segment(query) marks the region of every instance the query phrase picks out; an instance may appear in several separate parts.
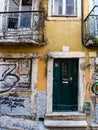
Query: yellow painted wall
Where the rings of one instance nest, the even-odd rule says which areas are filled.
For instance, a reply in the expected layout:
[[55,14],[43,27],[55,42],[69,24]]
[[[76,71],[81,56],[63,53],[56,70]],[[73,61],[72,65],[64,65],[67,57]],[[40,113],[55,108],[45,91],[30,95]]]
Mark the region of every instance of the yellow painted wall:
[[[65,20],[54,21],[50,21],[46,19],[45,22],[45,39],[48,45],[40,47],[26,46],[15,46],[17,47],[11,46],[1,46],[0,48],[0,52],[17,52],[15,53],[22,52],[27,52],[38,53],[39,58],[38,59],[38,82],[37,87],[38,91],[46,91],[46,87],[47,65],[47,52],[52,51],[62,51],[62,47],[65,46],[69,46],[70,51],[82,51],[86,53],[86,54],[88,58],[88,51],[94,51],[86,48],[82,45],[81,34],[81,20],[73,20],[69,21]],[[84,12],[85,16],[87,15],[88,11],[88,0],[84,0],[85,3],[83,4],[85,5]],[[86,86],[89,81],[89,69],[86,69]],[[46,11],[47,9],[47,4],[48,4],[46,0],[43,0],[43,8],[44,6]],[[89,89],[85,91],[88,93],[86,96],[86,100],[89,100]]]
[[88,3],[89,5],[88,1],[90,0],[84,0],[84,19],[88,14],[89,10],[89,6]]
[[47,68],[47,52],[52,51],[62,51],[62,47],[64,46],[68,46],[70,47],[70,51],[82,51],[83,49],[81,41],[81,29],[80,31],[81,26],[81,22],[79,21],[69,21],[71,22],[65,21],[45,21],[45,36],[47,41],[47,45],[42,47],[35,47],[31,46],[29,47],[25,46],[11,47],[13,46],[7,47],[0,47],[0,52],[17,52],[15,53],[22,52],[27,52],[38,53],[39,58],[38,61],[38,90],[41,91],[45,91],[46,89],[46,84]]

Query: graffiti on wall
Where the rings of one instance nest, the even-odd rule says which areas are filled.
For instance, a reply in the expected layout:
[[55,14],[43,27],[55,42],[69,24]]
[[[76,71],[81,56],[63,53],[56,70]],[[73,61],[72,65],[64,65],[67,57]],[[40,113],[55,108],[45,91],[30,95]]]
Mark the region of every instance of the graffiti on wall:
[[2,97],[1,100],[1,105],[4,104],[6,104],[8,108],[9,107],[10,107],[12,112],[13,108],[20,107],[21,107],[25,108],[24,104],[24,100],[26,99],[19,98],[19,97],[18,93],[14,92],[16,93],[10,94],[6,97]]
[[30,97],[20,97],[18,93],[16,92],[12,93],[11,93],[7,96],[2,96],[0,99],[0,112],[1,114],[14,115],[21,115],[26,116],[24,115],[29,116],[31,115],[30,108],[30,104],[31,100],[30,102]]
[[14,88],[14,89],[17,88],[29,88],[30,86],[30,60],[28,59],[29,60],[25,59],[21,60],[22,59],[18,59],[16,60],[7,60],[4,62],[0,62],[0,93],[8,91]]
[[[24,115],[29,116],[31,115],[30,108],[30,103],[31,103],[29,95],[27,97],[21,96],[20,95],[16,90],[21,89],[23,93],[26,88],[26,91],[29,87],[30,89],[31,75],[30,77],[31,73],[31,60],[29,59],[5,59],[7,60],[0,59],[0,93],[3,93],[1,97],[0,98],[0,112],[1,114],[14,115]],[[9,92],[5,94],[4,92]],[[14,91],[11,91],[12,90]]]
[[16,69],[16,64],[0,64],[0,92],[8,91],[9,90],[16,85],[16,84],[19,80],[19,76],[16,74],[12,72]]

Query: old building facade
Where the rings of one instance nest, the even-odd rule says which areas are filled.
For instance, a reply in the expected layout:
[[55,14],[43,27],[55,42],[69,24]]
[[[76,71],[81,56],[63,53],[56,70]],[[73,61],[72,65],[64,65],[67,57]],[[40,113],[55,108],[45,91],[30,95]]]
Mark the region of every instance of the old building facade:
[[[93,130],[98,129],[98,98],[98,56],[98,47],[97,43],[98,27],[98,0],[49,0],[0,0],[0,5],[2,5],[0,8],[0,115],[0,126],[12,129],[24,129],[28,130],[32,129],[39,130],[59,130],[63,129],[74,130]],[[21,125],[23,121],[25,118],[25,125]]]

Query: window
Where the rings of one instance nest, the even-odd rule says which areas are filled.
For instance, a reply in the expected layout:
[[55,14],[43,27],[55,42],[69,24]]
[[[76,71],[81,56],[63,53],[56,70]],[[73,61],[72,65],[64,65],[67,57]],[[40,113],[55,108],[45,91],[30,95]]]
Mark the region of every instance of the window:
[[[20,27],[22,27],[29,28],[31,25],[31,13],[27,12],[29,13],[22,13],[21,16]],[[32,9],[32,0],[22,0],[21,12],[22,11],[31,11]]]
[[76,16],[76,4],[77,6],[76,0],[52,0],[52,9],[51,7],[52,11],[52,15],[53,15],[56,16],[54,15],[59,16]]
[[22,0],[22,5],[26,5],[31,6],[32,4],[32,0]]
[[[98,0],[94,0],[94,7],[95,5],[98,6]],[[98,7],[96,7],[95,10],[95,15],[98,15]]]
[[67,80],[68,82],[69,74],[69,68],[68,64],[63,62],[62,65],[62,80]]
[[[90,19],[89,20],[91,20],[89,21],[91,26],[90,26],[91,28],[90,29],[92,34],[92,32],[95,37],[98,37],[98,17],[97,16],[98,16],[98,7],[97,6],[98,6],[98,0],[89,0],[89,13],[93,9],[93,11],[91,12],[91,15],[94,15],[90,17]],[[95,9],[94,6],[96,6]],[[94,9],[93,8],[94,8]]]

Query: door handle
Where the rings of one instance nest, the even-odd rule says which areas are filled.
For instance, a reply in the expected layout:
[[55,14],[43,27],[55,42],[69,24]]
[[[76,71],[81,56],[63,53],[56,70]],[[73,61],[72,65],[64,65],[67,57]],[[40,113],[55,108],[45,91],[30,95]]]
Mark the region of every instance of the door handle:
[[72,77],[69,77],[69,81],[72,81],[73,80]]
[[73,81],[72,77],[69,77],[69,84],[72,84],[72,79]]

